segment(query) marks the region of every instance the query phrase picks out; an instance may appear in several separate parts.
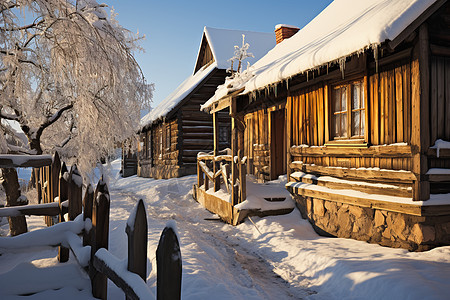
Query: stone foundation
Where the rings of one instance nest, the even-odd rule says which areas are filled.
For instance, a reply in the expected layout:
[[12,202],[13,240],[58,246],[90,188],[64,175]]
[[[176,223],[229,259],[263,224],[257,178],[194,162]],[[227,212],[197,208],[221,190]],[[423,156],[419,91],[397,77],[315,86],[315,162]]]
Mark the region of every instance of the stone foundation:
[[418,216],[385,210],[362,207],[355,205],[326,200],[294,195],[297,205],[304,219],[308,219],[313,226],[316,232],[320,235],[354,239],[396,248],[403,248],[413,251],[424,251],[439,246],[450,245],[450,215],[436,216]]

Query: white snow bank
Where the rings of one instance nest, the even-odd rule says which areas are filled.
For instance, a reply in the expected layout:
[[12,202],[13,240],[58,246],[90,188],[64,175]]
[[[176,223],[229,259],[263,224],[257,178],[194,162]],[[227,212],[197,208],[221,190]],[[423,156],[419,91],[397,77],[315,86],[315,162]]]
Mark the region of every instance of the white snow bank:
[[[295,207],[295,205],[290,194],[285,187],[286,180],[286,176],[284,176],[280,179],[275,181],[271,181],[266,183],[257,183],[251,179],[251,176],[248,176],[247,181],[247,196],[246,200],[239,204],[234,207],[241,209],[255,209],[263,211],[277,210],[284,209],[291,209]],[[279,201],[270,201],[270,199],[274,199]],[[284,200],[280,200],[284,198]]]
[[25,233],[14,237],[0,237],[0,249],[9,250],[14,250],[22,248],[42,247],[53,246],[61,244],[68,248],[68,244],[65,235],[67,231],[77,234],[81,233],[84,228],[83,214],[79,214],[74,221],[58,223],[58,224],[42,229]]
[[[252,78],[240,86],[246,89],[241,93],[246,94],[292,77],[296,75],[328,64],[341,61],[346,57],[372,47],[376,47],[387,40],[393,40],[410,24],[437,0],[367,0],[363,1],[345,0],[335,0],[308,24],[292,37],[277,45],[262,58],[253,65]],[[220,86],[214,97],[209,100],[205,107],[207,107],[228,93],[228,86]],[[235,84],[232,88],[236,91],[239,87]]]

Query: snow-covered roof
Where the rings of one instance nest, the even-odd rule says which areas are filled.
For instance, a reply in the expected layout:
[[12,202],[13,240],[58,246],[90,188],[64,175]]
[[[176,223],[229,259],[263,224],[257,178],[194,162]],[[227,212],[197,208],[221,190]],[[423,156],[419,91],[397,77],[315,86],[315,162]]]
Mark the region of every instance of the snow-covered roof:
[[182,83],[157,106],[141,119],[141,126],[145,126],[150,124],[154,121],[164,116],[168,113],[182,100],[199,84],[218,66],[214,63],[204,68],[202,68],[194,74],[190,76]]
[[337,62],[341,59],[379,45],[387,40],[393,40],[429,7],[437,0],[366,0],[362,1],[346,0],[335,0],[308,24],[293,36],[277,45],[263,57],[252,66],[250,77],[247,73],[248,80],[235,83],[220,86],[215,95],[202,108],[208,107],[213,103],[229,93],[228,85],[233,84],[231,91],[245,88],[242,94],[251,92],[290,78],[305,71],[317,68],[331,62]]
[[[230,67],[230,63],[228,60],[234,55],[234,46],[242,44],[242,34],[244,34],[246,43],[249,43],[250,47],[249,51],[255,56],[247,59],[251,64],[255,62],[275,46],[275,37],[274,33],[267,33],[238,30],[219,29],[208,27],[204,27],[203,35],[207,40],[212,52],[214,59],[213,63],[202,68],[189,77],[182,83],[157,106],[141,119],[141,126],[146,126],[158,119],[165,116],[183,100],[187,96],[215,69],[226,69]],[[197,55],[200,56],[200,49]]]

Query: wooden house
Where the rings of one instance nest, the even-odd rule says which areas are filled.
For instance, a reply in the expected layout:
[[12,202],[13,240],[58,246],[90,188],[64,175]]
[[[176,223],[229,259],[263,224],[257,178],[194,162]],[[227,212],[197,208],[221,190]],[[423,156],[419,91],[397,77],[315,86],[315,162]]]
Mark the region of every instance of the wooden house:
[[[199,110],[200,105],[213,96],[217,86],[224,83],[230,63],[228,59],[232,57],[234,52],[234,46],[241,44],[243,34],[247,42],[258,46],[253,52],[255,61],[267,52],[274,44],[273,34],[247,31],[220,29],[205,27],[202,38],[193,74],[189,77],[154,109],[149,112],[141,121],[139,158],[138,165],[138,176],[160,178],[166,178],[177,177],[196,173],[196,161],[197,153],[201,151],[206,152],[213,150],[213,131],[212,116]],[[218,145],[221,149],[230,148],[230,119],[227,113],[223,113],[217,116]]]
[[[289,181],[286,186],[293,196],[304,218],[308,219],[319,234],[357,239],[388,246],[419,250],[450,244],[450,151],[450,97],[450,1],[387,1],[376,0],[364,1],[336,0],[313,20],[292,37],[280,43],[254,65],[253,73],[244,83],[236,81],[220,87],[214,96],[202,107],[214,113],[225,107],[231,107],[232,127],[232,150],[234,155],[253,155],[253,166],[260,161],[258,153],[271,154],[281,139],[285,139],[285,165]],[[246,121],[262,110],[267,110],[268,126],[260,132],[262,126],[249,125]],[[236,176],[237,187],[234,205],[244,199],[239,196],[245,188],[243,177]],[[275,170],[273,164],[277,159],[272,157],[264,162],[269,164],[269,174]],[[276,124],[284,113],[284,126]],[[269,137],[261,143],[261,136]]]

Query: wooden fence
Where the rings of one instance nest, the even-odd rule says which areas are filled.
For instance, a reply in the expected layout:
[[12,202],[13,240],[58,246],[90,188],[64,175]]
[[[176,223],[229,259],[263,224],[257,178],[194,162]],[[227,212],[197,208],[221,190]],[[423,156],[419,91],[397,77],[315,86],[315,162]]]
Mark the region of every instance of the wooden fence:
[[[126,270],[117,269],[117,258],[107,251],[109,240],[109,225],[110,197],[107,185],[102,178],[97,185],[95,191],[91,185],[86,186],[83,201],[82,196],[83,181],[75,164],[69,171],[64,162],[58,168],[55,162],[59,159],[53,159],[52,166],[38,169],[43,199],[51,199],[57,190],[57,202],[4,208],[0,208],[0,217],[5,216],[43,215],[53,222],[53,218],[57,217],[59,223],[65,222],[63,215],[68,212],[68,222],[73,222],[82,212],[84,225],[81,231],[82,239],[78,239],[80,244],[60,241],[58,245],[58,261],[63,262],[68,261],[70,249],[80,265],[86,269],[91,279],[93,296],[97,298],[107,299],[107,277],[125,292],[127,299],[146,299],[152,296],[146,284],[148,226],[143,200],[139,200],[132,214],[127,222],[126,231],[128,238],[128,262]],[[166,227],[161,236],[157,251],[157,299],[181,299],[181,254],[178,239],[172,227]],[[88,262],[84,262],[81,248],[87,250],[90,246],[90,258]],[[57,180],[51,175],[57,169],[59,169]],[[0,238],[0,245],[2,239],[11,239],[11,237]],[[66,249],[62,244],[71,245]],[[57,189],[53,189],[55,185]]]

